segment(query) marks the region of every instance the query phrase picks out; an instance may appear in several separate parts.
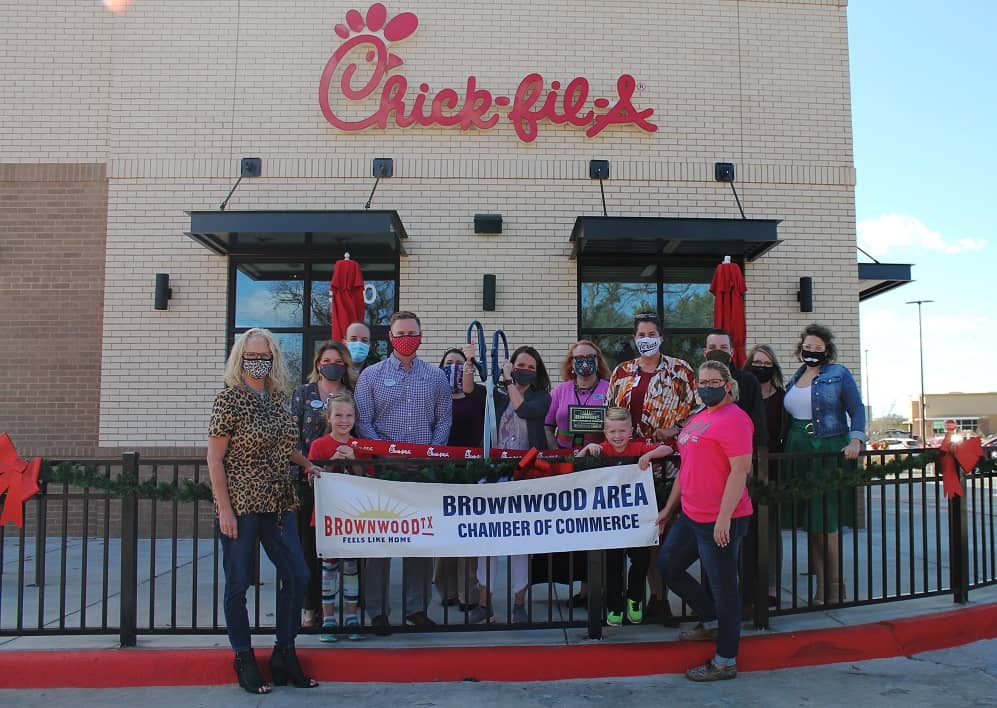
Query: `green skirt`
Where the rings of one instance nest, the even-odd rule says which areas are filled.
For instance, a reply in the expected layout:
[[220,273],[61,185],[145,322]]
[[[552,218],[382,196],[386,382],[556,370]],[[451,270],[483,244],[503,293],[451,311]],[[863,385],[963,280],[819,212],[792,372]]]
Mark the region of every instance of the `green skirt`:
[[[809,499],[796,501],[795,519],[797,526],[811,533],[832,533],[838,531],[840,526],[854,526],[855,514],[855,489],[846,488],[819,494]],[[785,441],[784,452],[797,454],[839,452],[849,443],[850,436],[846,434],[825,438],[813,437],[808,431],[809,421],[794,419]],[[818,458],[789,460],[785,461],[780,481],[788,482],[791,478],[818,482],[828,479],[838,474],[838,470],[843,464],[854,465],[852,461],[844,461],[842,457]],[[785,502],[781,512],[783,528],[793,528],[794,517],[792,502]]]

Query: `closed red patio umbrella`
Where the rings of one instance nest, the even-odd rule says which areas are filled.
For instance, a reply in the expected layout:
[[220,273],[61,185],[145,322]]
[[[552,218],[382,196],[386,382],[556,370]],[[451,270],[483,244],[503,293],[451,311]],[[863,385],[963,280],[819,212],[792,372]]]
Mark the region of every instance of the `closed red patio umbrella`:
[[345,336],[345,331],[351,323],[364,321],[366,312],[364,298],[364,283],[359,264],[351,259],[347,252],[343,259],[336,262],[330,282],[330,303],[331,335],[333,340],[342,341]]
[[730,262],[730,257],[725,257],[723,262],[717,267],[710,285],[710,292],[715,295],[714,318],[714,327],[724,329],[730,332],[732,341],[732,356],[735,366],[743,368],[746,358],[746,330],[744,300],[744,294],[747,290],[745,281],[739,266]]

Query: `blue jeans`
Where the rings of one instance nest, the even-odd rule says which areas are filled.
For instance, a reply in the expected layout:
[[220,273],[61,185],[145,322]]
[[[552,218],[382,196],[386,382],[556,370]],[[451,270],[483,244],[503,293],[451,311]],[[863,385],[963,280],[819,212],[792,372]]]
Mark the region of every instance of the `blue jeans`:
[[[677,520],[669,531],[661,547],[658,562],[659,571],[666,584],[692,609],[703,622],[717,620],[719,625],[717,654],[725,658],[736,658],[740,635],[741,613],[741,600],[738,588],[738,562],[741,543],[747,532],[750,522],[750,516],[731,519],[730,542],[725,548],[718,547],[713,537],[714,522],[696,523],[680,512]],[[698,558],[709,582],[713,597],[709,597],[704,588],[687,570]]]
[[304,593],[309,579],[309,572],[302,551],[294,512],[288,511],[281,514],[248,513],[237,517],[237,539],[221,536],[225,580],[224,599],[224,611],[230,644],[236,653],[251,649],[251,633],[246,604],[246,594],[253,580],[257,544],[262,543],[264,550],[276,569],[278,581],[276,612],[276,645],[283,647],[293,645],[300,626],[300,616]]

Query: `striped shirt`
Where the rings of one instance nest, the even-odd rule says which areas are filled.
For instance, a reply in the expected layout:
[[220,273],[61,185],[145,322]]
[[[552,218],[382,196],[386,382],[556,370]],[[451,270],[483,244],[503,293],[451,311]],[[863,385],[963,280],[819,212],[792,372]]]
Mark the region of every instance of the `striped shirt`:
[[355,396],[358,411],[357,430],[360,438],[424,444],[443,445],[447,443],[452,422],[452,406],[451,387],[443,370],[415,357],[409,370],[403,368],[400,361],[393,354],[386,359],[364,369],[356,383]]

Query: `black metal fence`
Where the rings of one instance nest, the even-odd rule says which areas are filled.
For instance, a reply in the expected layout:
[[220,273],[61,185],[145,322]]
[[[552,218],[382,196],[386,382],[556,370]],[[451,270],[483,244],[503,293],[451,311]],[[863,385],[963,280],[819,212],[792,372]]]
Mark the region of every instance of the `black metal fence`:
[[[84,461],[93,478],[109,482],[120,477],[150,481],[168,489],[186,488],[189,493],[162,500],[67,482],[45,482],[41,493],[26,503],[24,528],[0,527],[0,635],[119,633],[122,645],[133,645],[138,634],[224,633],[221,556],[212,503],[195,489],[207,479],[207,465],[199,459],[143,459],[131,452],[120,459]],[[754,542],[745,545],[745,599],[757,627],[768,627],[769,616],[946,594],[965,603],[971,589],[997,582],[997,545],[995,541],[993,464],[984,464],[962,480],[965,496],[946,500],[937,464],[914,452],[865,452],[854,475],[858,481],[813,497],[814,479],[793,487],[800,463],[815,456],[761,454],[755,463],[756,511]],[[605,553],[532,557],[525,620],[512,627],[587,627],[590,637],[601,637],[604,616]],[[513,611],[510,562],[501,560],[493,585],[495,622],[474,625],[470,608],[478,589],[464,580],[464,605],[441,605],[436,592],[430,612],[441,631],[508,629]],[[248,599],[251,624],[257,632],[272,632],[277,582],[272,565],[264,560],[258,566],[258,581]],[[836,534],[807,533],[808,520],[819,507],[826,521],[846,507],[855,509]],[[579,607],[571,601],[587,581],[587,605]],[[815,576],[812,559],[815,553],[827,559]],[[393,621],[396,631],[420,631],[405,627],[402,614]],[[685,608],[671,595],[675,616],[685,617]],[[849,469],[841,456],[825,456],[841,469]],[[358,633],[371,632],[368,615]],[[438,459],[418,462],[419,466],[440,465]],[[340,594],[339,620],[344,612]],[[400,567],[392,575],[401,580]]]

